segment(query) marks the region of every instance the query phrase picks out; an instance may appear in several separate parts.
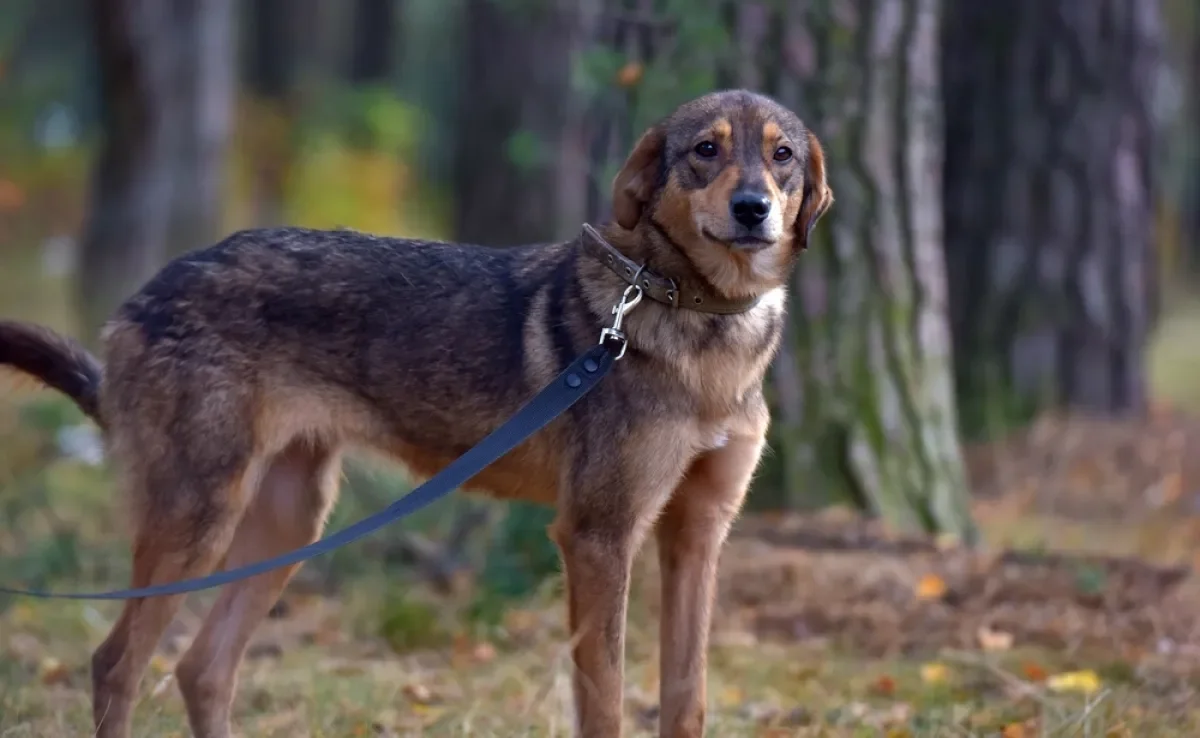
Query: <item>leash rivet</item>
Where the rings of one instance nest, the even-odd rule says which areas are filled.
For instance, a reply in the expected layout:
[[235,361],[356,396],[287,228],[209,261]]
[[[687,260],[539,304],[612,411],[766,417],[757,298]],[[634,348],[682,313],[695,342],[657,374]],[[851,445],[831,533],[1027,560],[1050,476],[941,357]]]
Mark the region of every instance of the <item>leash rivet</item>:
[[595,360],[589,358],[584,360],[583,367],[588,373],[593,373],[598,370],[599,366]]
[[566,384],[571,388],[578,388],[582,383],[582,379],[576,374],[572,373],[567,375],[566,380]]

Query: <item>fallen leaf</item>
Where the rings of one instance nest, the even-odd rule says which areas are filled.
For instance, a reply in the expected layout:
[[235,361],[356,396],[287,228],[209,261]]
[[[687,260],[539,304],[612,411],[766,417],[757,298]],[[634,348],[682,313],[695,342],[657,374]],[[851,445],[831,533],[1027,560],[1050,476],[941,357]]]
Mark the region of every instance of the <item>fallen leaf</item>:
[[476,644],[472,651],[472,658],[476,661],[482,663],[487,663],[493,661],[497,654],[495,647],[490,643],[485,641]]
[[634,61],[630,61],[621,67],[617,74],[616,79],[618,85],[628,88],[633,86],[640,82],[644,73],[644,67],[641,63]]
[[944,595],[947,589],[947,585],[943,579],[935,574],[925,574],[918,582],[916,588],[916,595],[918,599],[925,600],[939,599]]
[[1002,738],[1026,738],[1026,732],[1023,725],[1019,723],[1010,723],[1003,728],[1002,733]]
[[429,688],[422,684],[418,683],[408,683],[402,690],[403,694],[411,701],[419,705],[427,705],[433,701],[433,695]]
[[9,180],[4,180],[0,179],[0,211],[15,211],[24,206],[26,200],[24,191],[15,183]]
[[40,682],[44,685],[49,686],[57,684],[62,684],[68,681],[70,674],[69,670],[64,664],[54,657],[46,657],[41,660],[38,673]]
[[985,625],[980,627],[977,632],[977,637],[979,641],[981,648],[986,651],[1003,651],[1011,649],[1014,638],[1012,634],[1004,631],[994,630]]
[[1047,679],[1047,686],[1052,690],[1058,692],[1072,691],[1087,694],[1092,694],[1100,689],[1101,683],[1097,674],[1091,670],[1080,670],[1082,671],[1069,672],[1052,676]]
[[889,696],[893,695],[896,689],[896,681],[890,676],[886,675],[882,675],[872,684],[871,691],[879,695],[885,696]]
[[943,664],[935,662],[931,662],[922,665],[920,669],[921,680],[928,684],[939,684],[947,681],[949,674],[948,668]]
[[1035,682],[1042,682],[1046,680],[1048,673],[1043,667],[1036,663],[1027,661],[1022,664],[1022,671],[1026,679]]

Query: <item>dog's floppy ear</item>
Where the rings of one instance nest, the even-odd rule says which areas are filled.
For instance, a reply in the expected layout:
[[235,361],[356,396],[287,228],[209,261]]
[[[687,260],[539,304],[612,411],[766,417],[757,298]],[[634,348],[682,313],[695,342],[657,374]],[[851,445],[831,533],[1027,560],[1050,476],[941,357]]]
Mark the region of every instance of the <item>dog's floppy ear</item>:
[[643,134],[613,182],[612,197],[612,207],[615,220],[623,229],[633,229],[638,222],[646,204],[650,199],[655,185],[665,146],[665,134],[658,125]]
[[814,226],[834,202],[833,193],[827,182],[824,155],[822,147],[815,135],[811,131],[807,133],[808,149],[804,188],[800,211],[795,222],[795,233],[800,250],[807,249],[809,237]]

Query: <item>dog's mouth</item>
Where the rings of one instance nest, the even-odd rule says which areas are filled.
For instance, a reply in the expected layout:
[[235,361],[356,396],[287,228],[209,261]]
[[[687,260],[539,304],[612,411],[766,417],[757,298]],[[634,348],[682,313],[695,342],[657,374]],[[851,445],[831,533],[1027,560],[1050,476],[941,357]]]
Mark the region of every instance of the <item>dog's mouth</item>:
[[729,246],[731,249],[746,252],[753,252],[762,250],[775,245],[774,241],[754,236],[745,235],[729,238],[720,238],[707,229],[702,229],[702,234],[707,238],[715,242]]

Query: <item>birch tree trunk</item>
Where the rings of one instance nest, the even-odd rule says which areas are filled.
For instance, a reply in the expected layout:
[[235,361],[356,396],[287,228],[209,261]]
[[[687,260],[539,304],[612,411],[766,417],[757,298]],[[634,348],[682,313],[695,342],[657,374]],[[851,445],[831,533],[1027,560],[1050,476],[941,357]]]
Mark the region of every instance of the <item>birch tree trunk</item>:
[[1016,0],[1005,3],[950,3],[945,36],[947,155],[945,179],[947,255],[959,391],[968,429],[1018,420],[1043,407],[1056,404],[1105,415],[1142,410],[1147,396],[1142,356],[1155,309],[1154,226],[1154,123],[1150,97],[1158,81],[1162,34],[1158,3],[1150,0]]

